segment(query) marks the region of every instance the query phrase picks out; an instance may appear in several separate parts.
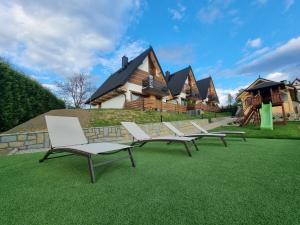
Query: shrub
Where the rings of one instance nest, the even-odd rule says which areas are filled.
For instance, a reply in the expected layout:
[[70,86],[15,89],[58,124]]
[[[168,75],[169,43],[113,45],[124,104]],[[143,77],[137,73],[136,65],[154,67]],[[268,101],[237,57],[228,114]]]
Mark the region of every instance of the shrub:
[[64,108],[64,102],[58,98],[48,90],[46,89],[40,84],[21,73],[16,71],[8,64],[0,60],[0,132],[7,130],[36,116],[40,114],[44,113],[50,110],[55,109]]

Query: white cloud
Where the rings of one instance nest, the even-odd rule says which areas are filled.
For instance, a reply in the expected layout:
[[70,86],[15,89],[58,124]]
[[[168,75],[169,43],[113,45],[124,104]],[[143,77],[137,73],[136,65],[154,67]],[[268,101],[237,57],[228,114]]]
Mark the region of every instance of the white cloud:
[[220,88],[216,88],[216,90],[219,100],[221,106],[227,106],[228,104],[228,94],[230,94],[233,98],[233,102],[239,92],[239,90],[247,88],[250,85],[244,85],[233,89],[226,89]]
[[248,62],[258,57],[260,57],[260,56],[265,54],[271,50],[269,47],[265,47],[260,49],[259,49],[249,54],[247,54],[241,59],[236,63],[239,64],[240,64]]
[[185,15],[186,7],[179,3],[178,3],[176,7],[177,8],[169,8],[169,11],[171,15],[171,18],[174,20],[181,20],[183,19]]
[[279,82],[284,80],[288,80],[290,79],[289,74],[280,72],[273,72],[275,73],[271,73],[265,76],[265,78],[270,80]]
[[102,55],[115,49],[127,28],[133,21],[139,13],[141,9],[141,4],[139,0],[109,1],[90,1],[86,0],[82,1],[71,1],[67,0],[57,1],[46,0],[42,1],[28,0],[13,0],[0,3],[0,54],[19,66],[42,72],[49,71],[63,75],[73,74],[74,71],[89,71],[94,65],[98,64]]
[[41,85],[46,88],[51,91],[51,92],[56,93],[58,90],[57,86],[53,84],[48,84],[45,83]]
[[104,72],[110,73],[113,72],[121,67],[121,59],[123,55],[127,56],[130,60],[137,56],[138,55],[148,47],[146,43],[141,41],[136,41],[127,44],[122,45],[117,49],[116,49],[112,55],[106,55],[106,56],[99,59],[99,63],[104,67]]
[[258,76],[256,75],[266,76],[273,73],[279,72],[288,75],[291,80],[299,76],[300,72],[300,36],[295,38],[294,38],[283,44],[272,47],[267,47],[256,51],[243,57],[243,58],[236,63],[237,67],[233,69],[229,69],[221,71],[220,74],[225,76],[244,75]]
[[285,2],[285,11],[284,9],[285,12],[289,10],[292,5],[294,4],[294,0],[285,0],[284,4]]
[[261,38],[258,38],[254,39],[249,39],[246,44],[247,47],[256,48],[257,48],[261,47],[262,43],[262,42]]

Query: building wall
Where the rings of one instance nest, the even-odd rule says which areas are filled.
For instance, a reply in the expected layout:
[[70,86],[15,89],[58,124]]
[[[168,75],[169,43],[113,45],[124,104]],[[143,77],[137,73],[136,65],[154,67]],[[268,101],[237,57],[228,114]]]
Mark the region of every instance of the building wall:
[[120,95],[115,97],[114,97],[106,101],[101,103],[101,108],[104,109],[121,109],[123,108],[125,103],[125,99],[124,95]]
[[144,59],[143,63],[137,68],[139,69],[146,72],[149,72],[149,60],[148,56]]

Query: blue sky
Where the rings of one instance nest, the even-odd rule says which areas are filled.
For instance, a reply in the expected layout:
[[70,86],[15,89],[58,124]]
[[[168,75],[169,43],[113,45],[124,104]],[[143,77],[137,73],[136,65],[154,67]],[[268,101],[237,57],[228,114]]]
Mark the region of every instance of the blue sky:
[[33,77],[46,86],[53,89],[54,82],[79,71],[91,74],[94,80],[94,84],[98,86],[115,70],[121,65],[121,55],[126,55],[130,58],[134,57],[150,45],[154,48],[164,71],[168,70],[173,72],[188,65],[192,66],[197,79],[203,78],[209,75],[213,77],[222,103],[226,105],[226,96],[229,92],[234,95],[241,88],[245,87],[260,75],[274,80],[293,79],[300,76],[300,0],[253,0],[248,1],[226,0],[155,1],[135,0],[85,1],[14,0],[0,2],[0,55],[21,70]]

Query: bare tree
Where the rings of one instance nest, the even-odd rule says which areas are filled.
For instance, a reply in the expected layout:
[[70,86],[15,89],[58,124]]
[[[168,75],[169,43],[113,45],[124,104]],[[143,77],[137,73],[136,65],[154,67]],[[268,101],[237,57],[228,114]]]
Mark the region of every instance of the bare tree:
[[228,99],[228,106],[231,107],[233,98],[231,94],[229,92],[227,97]]
[[71,100],[72,104],[75,108],[81,108],[85,102],[90,97],[92,92],[95,88],[92,85],[91,78],[89,75],[81,73],[76,73],[71,77],[67,77],[64,82],[56,82],[56,85],[59,91],[59,93],[65,99],[66,103],[66,106],[69,101],[67,100]]

